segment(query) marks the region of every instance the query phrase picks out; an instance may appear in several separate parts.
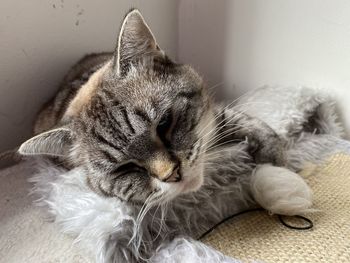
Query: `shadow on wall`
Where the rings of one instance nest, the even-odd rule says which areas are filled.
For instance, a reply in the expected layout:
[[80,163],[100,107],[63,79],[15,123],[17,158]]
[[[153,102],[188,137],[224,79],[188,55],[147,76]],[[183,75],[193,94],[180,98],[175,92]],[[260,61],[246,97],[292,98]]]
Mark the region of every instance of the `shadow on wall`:
[[229,6],[229,0],[211,1],[213,0],[181,0],[179,7],[179,41],[178,58],[180,62],[190,64],[203,75],[210,86],[217,85],[222,82],[223,78],[225,54],[226,46],[226,33],[229,20],[227,16],[227,10]]
[[[228,99],[236,97],[244,93],[244,88],[236,85],[235,79],[241,75],[247,76],[252,75],[254,60],[253,55],[255,41],[254,40],[256,24],[255,14],[256,6],[253,1],[231,0],[220,0],[216,1],[206,0],[181,0],[179,7],[179,42],[178,57],[181,62],[190,64],[203,75],[208,84],[209,88],[215,90],[215,94],[219,97]],[[237,64],[235,61],[241,61]]]
[[342,0],[326,0],[322,1],[308,0],[248,0],[220,0],[216,1],[206,0],[181,0],[179,8],[179,59],[183,62],[189,62],[205,76],[211,86],[224,81],[226,85],[222,90],[227,98],[236,97],[263,85],[302,86],[324,89],[336,97],[349,135],[350,131],[350,31],[350,2]]

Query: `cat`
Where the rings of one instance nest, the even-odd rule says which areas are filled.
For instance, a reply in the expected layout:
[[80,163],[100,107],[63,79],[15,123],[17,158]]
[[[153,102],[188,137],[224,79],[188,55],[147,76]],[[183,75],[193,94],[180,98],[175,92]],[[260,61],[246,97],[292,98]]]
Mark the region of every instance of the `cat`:
[[[251,120],[242,113],[238,118],[232,119],[235,112],[225,109],[221,112],[214,109],[200,76],[190,66],[177,64],[170,60],[159,47],[151,31],[138,11],[131,11],[126,17],[122,26],[117,48],[114,54],[107,53],[85,56],[66,76],[60,90],[53,100],[41,111],[35,124],[34,133],[39,134],[22,145],[19,151],[22,154],[43,154],[66,157],[71,167],[82,166],[86,167],[89,184],[93,190],[107,196],[116,196],[126,201],[136,201],[143,202],[151,192],[158,188],[165,193],[170,186],[178,194],[197,190],[203,182],[203,157],[209,138],[215,136],[217,132],[213,127],[215,115],[221,122],[221,135],[231,129],[232,134],[246,136],[251,140],[251,144],[257,143],[257,158],[269,158],[278,160],[282,158],[275,150],[280,144],[278,136],[267,126],[257,120]],[[234,132],[234,126],[243,126]],[[227,134],[226,141],[232,137]]]
[[[20,155],[45,155],[53,158],[69,170],[82,169],[87,188],[102,198],[117,200],[121,205],[129,207],[138,225],[137,231],[142,232],[143,239],[136,242],[134,248],[129,245],[137,234],[125,223],[125,234],[113,237],[120,240],[109,246],[108,261],[118,262],[137,261],[150,256],[160,243],[179,234],[186,234],[195,237],[222,218],[242,207],[256,204],[250,185],[250,177],[257,165],[267,163],[272,166],[284,166],[284,141],[267,124],[236,109],[233,105],[221,106],[214,103],[201,76],[189,65],[177,63],[170,59],[159,46],[153,34],[139,11],[134,9],[127,13],[122,23],[115,52],[88,55],[81,60],[67,73],[57,94],[40,112],[34,126],[34,137],[23,143],[19,149]],[[173,206],[165,216],[153,210],[153,218],[157,217],[165,227],[159,236],[154,234],[159,231],[142,226],[142,222],[148,210],[165,204]],[[189,212],[198,214],[190,217]],[[213,206],[218,212],[213,214]]]

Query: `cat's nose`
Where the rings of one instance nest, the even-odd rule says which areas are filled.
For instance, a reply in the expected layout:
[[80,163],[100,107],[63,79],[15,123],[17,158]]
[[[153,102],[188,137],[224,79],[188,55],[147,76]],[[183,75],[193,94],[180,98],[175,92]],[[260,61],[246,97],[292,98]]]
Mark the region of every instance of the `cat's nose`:
[[180,173],[180,162],[174,158],[172,158],[166,153],[162,152],[158,152],[158,153],[148,160],[148,169],[151,175],[154,177],[158,178],[160,181],[165,182],[176,182],[181,181],[182,177]]
[[161,180],[164,182],[179,182],[182,178],[179,167],[179,165],[176,165],[172,171],[164,178]]

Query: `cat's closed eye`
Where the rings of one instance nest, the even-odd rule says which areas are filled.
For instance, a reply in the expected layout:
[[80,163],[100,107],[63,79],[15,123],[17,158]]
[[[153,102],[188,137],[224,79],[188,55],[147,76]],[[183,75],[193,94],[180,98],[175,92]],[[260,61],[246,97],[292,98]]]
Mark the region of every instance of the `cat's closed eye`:
[[173,124],[173,112],[172,114],[171,110],[168,110],[162,117],[158,124],[157,129],[157,134],[162,141],[165,145],[167,147],[171,146],[170,145],[170,141],[169,139]]
[[131,162],[124,163],[126,164],[121,165],[113,171],[113,173],[119,175],[117,176],[121,176],[130,173],[147,173],[147,170],[141,166],[135,163],[130,161]]

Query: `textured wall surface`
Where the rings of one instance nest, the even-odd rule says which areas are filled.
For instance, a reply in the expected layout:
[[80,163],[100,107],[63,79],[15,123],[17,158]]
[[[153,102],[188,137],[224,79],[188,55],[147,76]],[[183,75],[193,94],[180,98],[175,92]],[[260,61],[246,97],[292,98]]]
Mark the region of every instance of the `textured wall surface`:
[[139,7],[150,25],[160,45],[164,49],[172,56],[176,56],[178,31],[177,24],[178,4],[176,0],[149,0],[145,1],[115,0],[34,0],[30,1],[0,0],[0,7],[0,137],[0,151],[13,147],[30,136],[32,123],[35,115],[43,103],[53,95],[57,89],[59,82],[69,67],[83,55],[87,53],[113,50],[121,21],[127,10],[133,7]]

